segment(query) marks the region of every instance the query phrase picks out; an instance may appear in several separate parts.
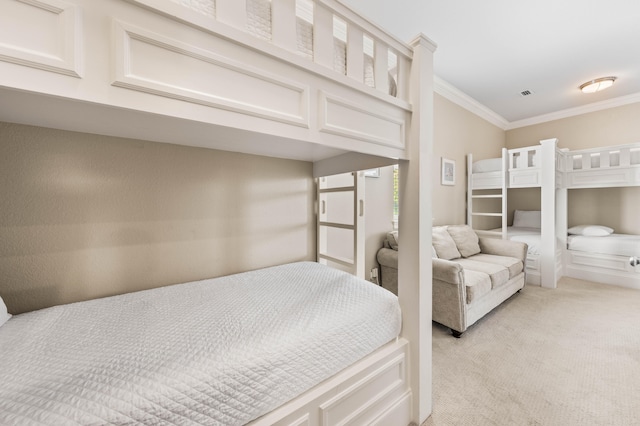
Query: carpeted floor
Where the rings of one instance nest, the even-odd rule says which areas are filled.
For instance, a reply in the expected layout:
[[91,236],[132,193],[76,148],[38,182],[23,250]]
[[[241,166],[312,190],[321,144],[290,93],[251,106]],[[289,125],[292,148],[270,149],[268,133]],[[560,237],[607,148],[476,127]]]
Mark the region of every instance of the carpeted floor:
[[459,339],[453,338],[447,328],[433,323],[433,414],[422,426],[469,425],[540,425],[549,426],[640,425],[640,291],[572,279],[564,277],[555,290],[528,286],[474,325]]

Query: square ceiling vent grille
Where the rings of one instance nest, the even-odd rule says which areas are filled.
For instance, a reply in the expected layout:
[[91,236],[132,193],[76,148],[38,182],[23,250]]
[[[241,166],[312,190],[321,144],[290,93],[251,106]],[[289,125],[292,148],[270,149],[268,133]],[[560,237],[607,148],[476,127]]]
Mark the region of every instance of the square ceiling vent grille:
[[520,92],[520,95],[524,97],[524,96],[528,96],[533,94],[533,92],[529,90],[524,90]]

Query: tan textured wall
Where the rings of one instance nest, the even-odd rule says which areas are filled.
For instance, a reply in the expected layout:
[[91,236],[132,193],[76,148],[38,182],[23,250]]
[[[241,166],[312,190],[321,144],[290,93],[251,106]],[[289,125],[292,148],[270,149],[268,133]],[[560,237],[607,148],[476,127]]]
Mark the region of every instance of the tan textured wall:
[[[449,224],[466,224],[466,153],[473,153],[474,160],[478,160],[500,156],[501,150],[505,145],[505,134],[503,130],[439,95],[435,93],[434,102],[435,117],[434,138],[434,155],[432,160],[433,174],[433,212],[434,224],[438,225]],[[456,184],[452,186],[441,185],[441,157],[456,161]]]
[[365,178],[365,233],[365,268],[366,278],[369,279],[371,269],[379,267],[376,257],[378,251],[382,246],[387,233],[393,229],[393,166],[389,166],[380,168],[380,178],[374,178],[369,177]]
[[[640,102],[629,105],[623,106],[511,130],[506,132],[506,147],[511,148],[521,147],[535,144],[544,139],[558,137],[560,148],[579,149],[640,142]],[[616,232],[640,234],[640,221],[638,221],[638,212],[640,208],[640,187],[629,187],[629,188],[569,190],[569,211],[568,220],[569,226],[591,223],[603,224],[614,228]],[[531,191],[519,190],[509,192],[509,204],[511,209],[524,204],[531,206],[535,197]],[[537,198],[537,208],[539,208],[539,198]]]
[[0,123],[0,242],[0,293],[13,314],[47,306],[227,274],[293,261],[315,259],[314,188],[311,163],[277,159],[174,145],[100,136],[4,123]]

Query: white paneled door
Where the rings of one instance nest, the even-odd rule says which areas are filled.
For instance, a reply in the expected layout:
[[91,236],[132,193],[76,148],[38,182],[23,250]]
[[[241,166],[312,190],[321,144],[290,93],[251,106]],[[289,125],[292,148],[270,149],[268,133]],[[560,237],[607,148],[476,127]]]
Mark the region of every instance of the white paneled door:
[[319,263],[331,266],[351,273],[365,279],[364,244],[364,235],[365,193],[364,189],[365,181],[363,172],[348,173],[323,177],[317,179],[317,197],[318,203],[317,226],[317,259]]

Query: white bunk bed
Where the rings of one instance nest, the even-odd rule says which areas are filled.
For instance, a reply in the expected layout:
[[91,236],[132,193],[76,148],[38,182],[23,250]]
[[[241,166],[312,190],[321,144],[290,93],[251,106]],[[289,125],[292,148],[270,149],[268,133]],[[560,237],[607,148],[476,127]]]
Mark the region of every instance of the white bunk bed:
[[[436,46],[421,34],[409,47],[336,0],[258,2],[250,0],[6,0],[0,18],[0,120],[31,125],[311,161],[315,177],[400,163],[401,181],[401,216],[404,246],[399,263],[399,301],[402,312],[402,331],[398,338],[258,420],[253,424],[334,424],[356,418],[368,424],[421,424],[431,412],[431,300],[430,233],[431,225],[429,156],[432,149],[433,55]],[[341,25],[349,36],[345,39],[335,32]],[[347,65],[336,66],[336,55]]]
[[[478,234],[527,242],[529,246],[526,269],[527,275],[527,283],[554,288],[562,272],[562,253],[556,231],[556,189],[560,187],[562,180],[557,167],[558,158],[557,139],[543,140],[539,145],[508,150],[503,148],[501,157],[482,160],[474,162],[472,153],[467,155],[467,223],[475,229]],[[549,207],[541,209],[542,213],[536,223],[520,223],[519,213],[523,218],[527,213],[516,211],[514,226],[508,226],[507,209],[507,190],[514,188],[540,187],[542,205]],[[480,217],[499,218],[502,225],[498,228],[490,226],[480,230],[476,225]],[[482,204],[491,199],[499,201],[498,206],[488,206]],[[553,253],[549,257],[546,253]]]
[[[563,245],[566,249],[564,260],[565,273],[567,276],[604,283],[640,289],[640,266],[630,262],[630,258],[640,256],[640,235],[617,234],[613,229],[598,224],[587,227],[583,226],[567,228],[566,224],[559,232],[563,237]],[[567,189],[623,187],[628,186],[640,186],[640,143],[563,152],[561,156],[561,170],[565,177],[565,185]]]
[[[617,234],[595,236],[570,234],[567,219],[567,190],[583,188],[604,188],[630,186],[640,186],[640,143],[572,151],[556,149],[557,139],[542,141],[542,145],[503,151],[502,158],[485,160],[474,165],[472,156],[468,155],[468,223],[472,224],[476,216],[494,216],[502,218],[502,227],[485,231],[489,235],[520,240],[530,243],[530,250],[527,257],[527,283],[553,287],[561,275],[640,289],[640,267],[629,260],[640,255],[640,237],[635,235]],[[523,228],[506,226],[506,188],[540,187],[542,198],[539,243],[530,225]],[[481,198],[501,198],[501,210],[496,212],[474,211],[474,203]],[[500,194],[477,194],[482,190],[500,190]],[[553,260],[546,253],[555,253]]]

